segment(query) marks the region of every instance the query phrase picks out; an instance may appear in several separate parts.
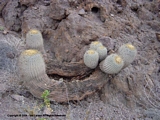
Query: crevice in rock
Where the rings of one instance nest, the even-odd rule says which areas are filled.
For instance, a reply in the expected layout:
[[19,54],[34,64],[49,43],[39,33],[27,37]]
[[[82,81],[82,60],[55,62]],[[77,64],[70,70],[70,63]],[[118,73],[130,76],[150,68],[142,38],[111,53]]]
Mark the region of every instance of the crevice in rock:
[[9,0],[5,0],[5,1],[0,2],[1,6],[0,7],[0,15],[2,18],[2,12],[3,10],[6,6]]
[[29,7],[25,5],[21,5],[21,16],[22,16],[24,12],[24,11]]
[[42,0],[42,1],[45,6],[49,6],[51,2],[51,0]]
[[91,9],[92,13],[99,13],[100,9],[97,7],[92,7]]
[[61,19],[57,20],[58,19],[54,19],[52,20],[56,20],[58,24],[57,25],[53,30],[57,30],[59,26],[59,25],[62,21],[63,20],[67,19],[67,18],[69,15],[70,14],[66,15]]
[[117,0],[116,3],[120,5],[122,4],[121,0]]
[[65,81],[70,82],[76,80],[83,80],[90,77],[90,76],[96,71],[91,69],[90,71],[89,71],[85,74],[73,76],[67,76],[55,74],[46,74],[51,78],[52,78],[56,80],[64,79]]
[[137,13],[139,9],[137,5],[134,5],[130,7],[133,12]]

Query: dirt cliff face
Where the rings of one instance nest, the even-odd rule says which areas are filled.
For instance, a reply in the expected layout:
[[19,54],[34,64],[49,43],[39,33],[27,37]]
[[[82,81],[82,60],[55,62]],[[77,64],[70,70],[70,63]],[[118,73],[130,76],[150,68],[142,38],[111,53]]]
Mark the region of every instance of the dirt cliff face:
[[[160,84],[158,80],[160,76],[159,60],[160,50],[160,12],[159,14],[160,6],[160,0],[112,0],[62,0],[12,0],[1,0],[0,9],[1,15],[4,21],[6,29],[9,31],[15,31],[24,38],[29,29],[36,28],[43,33],[45,48],[47,55],[46,66],[47,64],[47,74],[65,77],[73,80],[80,78],[82,81],[90,75],[102,77],[102,74],[97,73],[98,68],[94,71],[91,70],[84,65],[83,60],[83,54],[88,48],[89,44],[93,41],[99,40],[108,48],[109,54],[115,52],[122,44],[130,42],[138,49],[138,55],[136,59],[132,64],[117,75],[112,77],[103,89],[103,93],[102,98],[109,99],[115,96],[111,95],[112,90],[122,92],[121,96],[125,99],[121,101],[127,101],[129,105],[134,106],[133,102],[135,99],[141,103],[144,103],[143,106],[147,105],[149,106],[148,102],[145,98],[147,93],[149,99],[156,95],[159,96],[158,92],[153,91],[159,88],[156,86]],[[149,94],[150,90],[154,94]],[[115,87],[110,88],[112,84]],[[100,86],[100,88],[102,87],[103,81]],[[158,97],[154,98],[158,101]],[[152,102],[156,105],[157,103]]]

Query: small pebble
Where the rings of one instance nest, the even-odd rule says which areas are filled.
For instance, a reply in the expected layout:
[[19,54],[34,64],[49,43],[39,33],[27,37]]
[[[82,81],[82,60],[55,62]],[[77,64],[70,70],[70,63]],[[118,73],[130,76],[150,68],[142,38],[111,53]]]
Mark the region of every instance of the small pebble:
[[84,9],[82,9],[79,11],[79,15],[85,15],[85,13]]
[[8,32],[9,31],[5,29],[3,32],[3,33],[5,36]]
[[43,112],[44,115],[51,115],[51,114],[53,110],[49,107],[45,107],[44,111]]
[[110,14],[111,17],[114,17],[114,14]]
[[16,95],[18,94],[14,94],[10,96],[17,101],[22,102],[20,101],[24,101],[25,97],[24,96]]

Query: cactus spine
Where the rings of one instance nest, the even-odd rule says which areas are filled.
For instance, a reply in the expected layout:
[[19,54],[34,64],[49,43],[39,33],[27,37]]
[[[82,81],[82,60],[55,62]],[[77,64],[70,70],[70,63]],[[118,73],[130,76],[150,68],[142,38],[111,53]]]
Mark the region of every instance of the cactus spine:
[[97,67],[99,59],[99,57],[98,53],[94,50],[90,50],[92,49],[88,50],[87,50],[84,55],[83,57],[85,65],[90,68],[93,69]]
[[124,67],[123,68],[127,67],[127,66],[133,62],[137,54],[137,50],[132,44],[128,43],[123,45],[118,49],[118,54],[121,56],[124,61]]
[[29,31],[28,32],[26,35],[26,43],[27,49],[36,49],[42,52],[43,53],[45,53],[43,41],[43,39],[42,35],[40,31],[36,29],[32,29]]
[[119,72],[122,68],[124,64],[123,60],[122,59],[119,55],[115,54],[112,54],[108,56],[99,64],[101,65],[99,65],[101,70],[106,73],[109,74],[115,74]]

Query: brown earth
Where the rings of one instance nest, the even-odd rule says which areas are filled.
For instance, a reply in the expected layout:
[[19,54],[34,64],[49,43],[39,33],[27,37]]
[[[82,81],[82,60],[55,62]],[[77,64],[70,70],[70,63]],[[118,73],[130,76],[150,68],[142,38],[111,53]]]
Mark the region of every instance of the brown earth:
[[[69,93],[62,92],[53,94],[53,100],[60,102],[60,96],[64,96],[71,95],[64,101],[69,103],[62,103],[52,102],[50,107],[54,110],[52,114],[67,114],[67,118],[61,117],[47,117],[50,119],[85,120],[83,119],[94,120],[108,120],[112,119],[117,120],[121,119],[128,120],[140,120],[147,120],[151,119],[158,120],[160,119],[160,11],[160,0],[76,0],[12,0],[0,0],[0,11],[1,15],[0,22],[0,90],[1,97],[0,100],[0,116],[3,120],[14,119],[26,119],[26,117],[17,117],[19,118],[8,117],[7,114],[42,114],[43,110],[38,106],[43,103],[43,101],[33,97],[25,87],[21,83],[18,77],[16,62],[19,55],[25,48],[25,35],[28,30],[32,28],[37,28],[42,32],[44,39],[44,44],[46,53],[45,60],[47,69],[47,73],[51,78],[63,80],[66,84]],[[84,65],[83,60],[83,55],[91,42],[97,40],[101,41],[105,47],[107,47],[109,54],[115,52],[122,44],[130,42],[137,48],[138,54],[133,63],[116,75],[108,76],[101,72],[98,67],[94,70],[91,70]],[[27,117],[27,119],[37,119],[39,118]],[[52,92],[57,91],[55,87]],[[68,100],[77,100],[79,101],[66,101]],[[79,80],[77,85],[76,80]],[[42,83],[41,88],[44,87]]]

